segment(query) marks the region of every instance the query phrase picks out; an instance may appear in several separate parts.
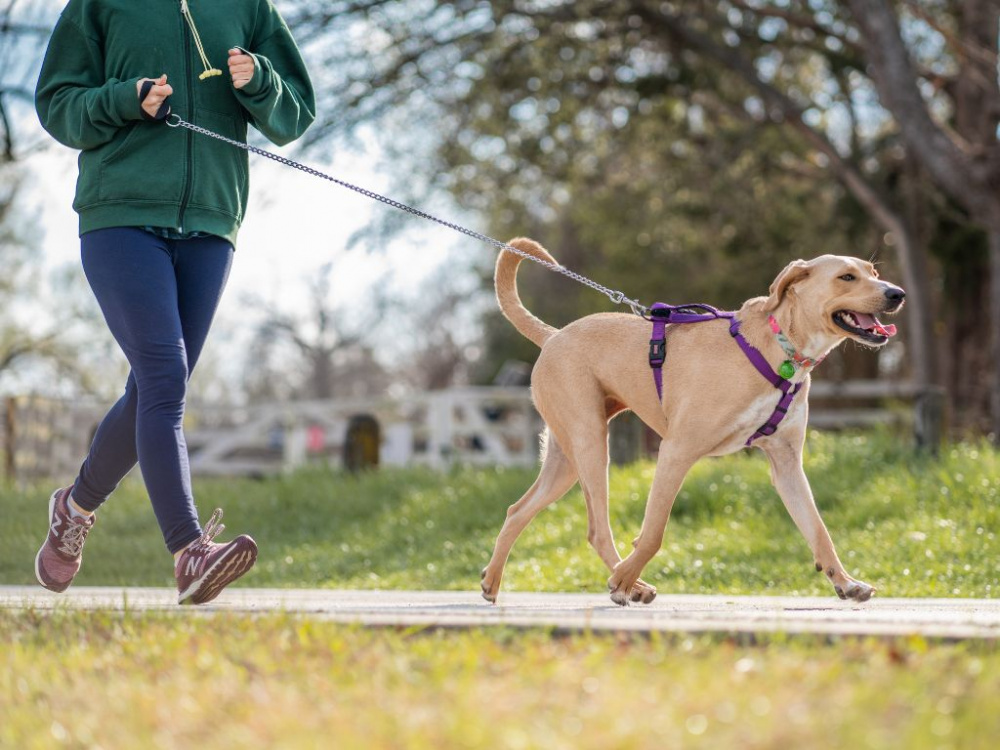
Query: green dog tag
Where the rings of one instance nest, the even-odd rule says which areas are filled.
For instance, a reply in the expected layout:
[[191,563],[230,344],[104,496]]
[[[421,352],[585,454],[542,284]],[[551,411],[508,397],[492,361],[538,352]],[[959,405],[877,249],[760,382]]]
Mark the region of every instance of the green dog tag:
[[790,360],[786,360],[778,367],[778,372],[779,376],[787,380],[794,376],[795,372],[795,368],[793,364]]

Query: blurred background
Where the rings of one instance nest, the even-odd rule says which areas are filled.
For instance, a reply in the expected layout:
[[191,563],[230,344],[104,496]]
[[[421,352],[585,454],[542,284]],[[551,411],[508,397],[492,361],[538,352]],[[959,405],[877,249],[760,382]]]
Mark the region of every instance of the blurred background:
[[[845,344],[816,373],[811,423],[830,428],[888,424],[931,451],[943,435],[1000,435],[1000,92],[997,63],[999,5],[993,0],[560,1],[279,0],[278,5],[303,50],[318,93],[318,120],[302,141],[280,153],[499,239],[528,234],[543,243],[562,264],[642,302],[706,302],[729,310],[762,293],[787,262],[831,252],[871,259],[909,294],[898,337],[879,352]],[[192,382],[188,426],[193,468],[203,473],[256,474],[311,462],[449,465],[453,462],[534,464],[538,424],[525,385],[537,350],[501,318],[491,295],[495,249],[264,159],[251,157],[251,203],[217,324]],[[31,100],[49,33],[64,3],[53,0],[0,0],[0,386],[5,474],[15,478],[75,469],[97,420],[123,387],[127,366],[104,327],[79,265],[73,196],[76,157],[40,130]],[[534,266],[520,272],[521,297],[538,316],[558,327],[588,313],[616,309],[608,298]],[[623,419],[614,436],[616,457],[627,461],[654,447],[640,426]]]

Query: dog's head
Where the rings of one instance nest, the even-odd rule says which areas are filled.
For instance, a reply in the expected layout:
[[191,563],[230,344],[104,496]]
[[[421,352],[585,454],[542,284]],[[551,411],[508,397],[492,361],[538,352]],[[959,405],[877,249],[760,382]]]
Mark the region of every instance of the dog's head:
[[784,303],[795,305],[797,315],[803,315],[813,329],[841,338],[850,338],[866,345],[876,347],[884,345],[896,330],[894,325],[882,325],[876,315],[897,312],[903,305],[905,291],[899,287],[879,279],[878,272],[871,263],[856,258],[844,256],[824,255],[809,261],[797,260],[788,265],[773,282],[763,308],[767,313],[774,310]]

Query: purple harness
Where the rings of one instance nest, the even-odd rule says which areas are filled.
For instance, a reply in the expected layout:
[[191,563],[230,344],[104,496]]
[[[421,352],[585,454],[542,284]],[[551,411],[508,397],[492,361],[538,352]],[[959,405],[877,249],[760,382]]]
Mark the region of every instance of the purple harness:
[[665,325],[696,323],[719,319],[730,320],[729,332],[743,352],[760,374],[783,394],[768,420],[746,441],[745,446],[749,446],[759,437],[772,435],[785,416],[802,383],[792,386],[790,382],[774,372],[763,355],[746,341],[739,331],[740,324],[733,312],[720,311],[708,305],[698,304],[672,306],[657,302],[650,307],[649,319],[653,324],[653,332],[650,342],[649,359],[658,395],[661,401],[663,395],[662,368],[666,355]]

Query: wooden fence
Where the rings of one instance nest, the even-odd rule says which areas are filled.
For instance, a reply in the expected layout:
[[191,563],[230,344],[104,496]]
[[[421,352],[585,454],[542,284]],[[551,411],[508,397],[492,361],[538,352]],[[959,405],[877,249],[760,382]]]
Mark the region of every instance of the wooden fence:
[[4,398],[3,421],[0,439],[3,461],[3,475],[5,479],[26,482],[56,477],[73,479],[85,454],[104,409],[98,406],[31,395]]
[[[538,437],[542,424],[531,403],[529,389],[521,387],[468,387],[418,394],[400,400],[310,401],[254,405],[238,408],[191,406],[184,426],[194,475],[266,476],[317,462],[342,467],[423,465],[442,470],[454,464],[532,466],[538,461]],[[54,478],[68,482],[76,473],[107,405],[26,396],[6,399],[0,436],[5,478],[25,482]],[[810,398],[810,425],[821,430],[894,424],[902,430],[912,431],[918,446],[935,451],[943,433],[945,396],[941,390],[881,381],[813,382]],[[657,442],[633,416],[615,419],[610,440],[613,460],[624,463],[655,452]]]
[[810,386],[810,426],[819,429],[839,429],[893,424],[912,431],[914,442],[919,449],[936,453],[945,433],[946,395],[944,389],[936,386],[921,386],[905,381],[877,380],[854,380],[841,382],[816,380]]

